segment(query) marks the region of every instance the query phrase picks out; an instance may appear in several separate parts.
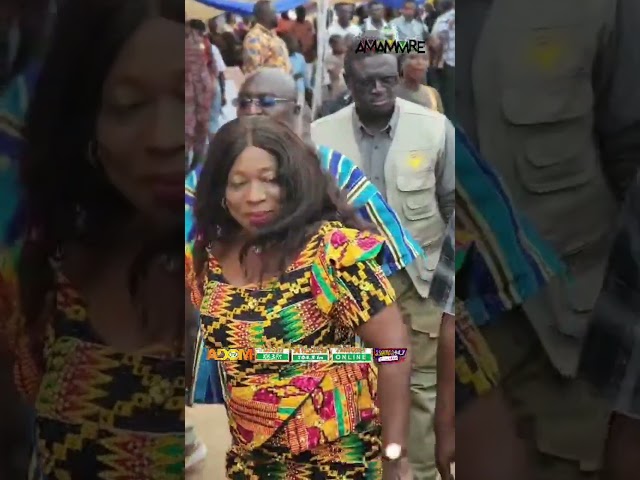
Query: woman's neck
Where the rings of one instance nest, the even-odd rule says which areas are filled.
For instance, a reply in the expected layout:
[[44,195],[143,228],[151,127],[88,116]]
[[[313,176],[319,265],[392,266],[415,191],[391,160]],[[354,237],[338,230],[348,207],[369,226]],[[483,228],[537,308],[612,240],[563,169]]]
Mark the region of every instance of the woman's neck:
[[420,89],[421,83],[421,82],[416,79],[413,79],[409,77],[404,77],[403,80],[403,86],[409,90],[413,91],[417,91]]

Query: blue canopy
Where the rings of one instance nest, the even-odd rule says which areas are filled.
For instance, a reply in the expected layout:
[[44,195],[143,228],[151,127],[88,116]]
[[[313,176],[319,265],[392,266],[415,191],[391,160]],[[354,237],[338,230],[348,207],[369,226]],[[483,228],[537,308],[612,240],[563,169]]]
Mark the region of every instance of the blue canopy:
[[[197,2],[217,9],[222,11],[234,13],[240,15],[251,15],[253,12],[254,4],[257,3],[253,0],[197,0]],[[277,12],[284,12],[294,9],[299,6],[306,4],[308,0],[278,0],[271,2]]]

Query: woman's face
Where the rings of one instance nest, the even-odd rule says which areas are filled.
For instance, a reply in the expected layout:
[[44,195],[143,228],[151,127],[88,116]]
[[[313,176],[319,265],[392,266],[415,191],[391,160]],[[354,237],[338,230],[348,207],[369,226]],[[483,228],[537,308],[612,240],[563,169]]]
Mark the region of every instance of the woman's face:
[[404,63],[404,69],[403,74],[411,78],[418,78],[423,79],[426,72],[428,68],[428,61],[429,59],[427,54],[415,53],[410,53]]
[[104,84],[102,104],[98,117],[96,139],[98,150],[98,160],[110,181],[131,204],[144,216],[161,225],[172,225],[183,218],[184,181],[184,80],[184,25],[161,18],[154,18],[144,22],[122,48]]
[[237,158],[229,174],[225,193],[226,207],[229,213],[245,231],[251,233],[264,227],[276,218],[281,208],[281,199],[282,191],[277,179],[277,161],[271,154],[259,148],[251,146],[246,148]]

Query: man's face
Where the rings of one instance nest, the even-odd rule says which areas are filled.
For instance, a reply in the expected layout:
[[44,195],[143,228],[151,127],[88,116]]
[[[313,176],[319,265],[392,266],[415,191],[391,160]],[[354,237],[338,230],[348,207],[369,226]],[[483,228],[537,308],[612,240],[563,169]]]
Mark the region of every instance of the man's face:
[[341,24],[345,24],[351,21],[352,17],[352,12],[351,7],[344,5],[338,5],[335,10],[338,20]]
[[407,20],[411,20],[415,18],[416,16],[416,5],[412,3],[406,3],[404,7],[402,12],[404,16]]
[[372,20],[378,22],[382,20],[384,15],[384,6],[380,4],[375,4],[371,6],[370,5],[369,14]]
[[387,54],[375,54],[354,62],[352,74],[348,80],[350,90],[357,108],[361,114],[374,116],[387,114],[393,111],[395,107],[395,89],[399,81],[397,61],[393,55]]
[[291,128],[295,128],[296,118],[296,95],[284,92],[275,85],[265,79],[255,78],[250,78],[243,84],[238,95],[237,116],[250,115],[265,115],[285,123]]

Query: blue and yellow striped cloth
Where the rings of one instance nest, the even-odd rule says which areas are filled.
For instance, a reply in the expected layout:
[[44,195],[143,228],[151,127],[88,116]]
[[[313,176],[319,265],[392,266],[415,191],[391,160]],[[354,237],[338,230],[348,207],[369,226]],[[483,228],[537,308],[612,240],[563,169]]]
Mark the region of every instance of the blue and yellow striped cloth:
[[[362,171],[350,160],[341,154],[329,148],[321,146],[316,149],[323,169],[331,173],[337,181],[339,188],[347,194],[347,200],[359,213],[366,221],[376,226],[386,240],[380,260],[384,273],[389,276],[403,269],[424,253],[417,241],[403,228],[400,220],[393,209],[389,206],[381,193],[366,177]],[[185,214],[185,243],[189,246],[195,238],[193,211],[196,187],[201,168],[197,168],[188,174],[186,181]]]
[[26,69],[24,73],[15,77],[0,93],[0,235],[0,246],[15,246],[22,232],[19,223],[19,201],[20,197],[19,184],[19,161],[23,146],[22,130],[30,99],[37,78],[38,66],[35,64]]
[[549,245],[535,232],[530,223],[515,211],[505,188],[495,171],[484,161],[463,133],[457,130],[456,135],[456,236],[458,258],[464,257],[465,283],[462,288],[465,293],[465,307],[475,324],[481,326],[500,317],[501,313],[514,309],[535,294],[555,276],[567,274],[565,266]]

